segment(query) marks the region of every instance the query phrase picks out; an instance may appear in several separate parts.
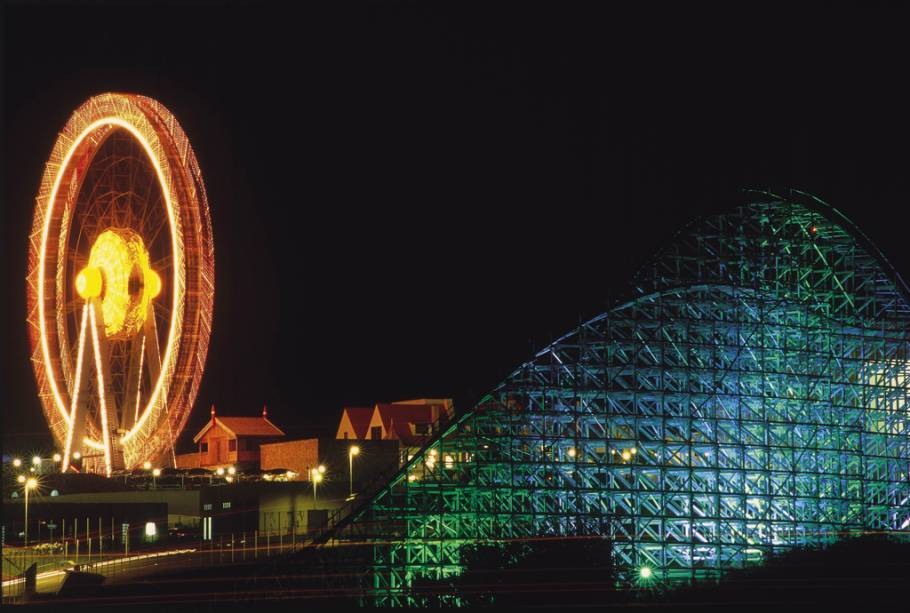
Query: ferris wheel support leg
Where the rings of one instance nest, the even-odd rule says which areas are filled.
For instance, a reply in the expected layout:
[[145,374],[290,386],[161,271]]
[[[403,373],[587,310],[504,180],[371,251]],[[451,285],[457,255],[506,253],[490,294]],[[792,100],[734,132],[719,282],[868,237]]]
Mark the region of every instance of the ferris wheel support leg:
[[142,374],[146,340],[144,334],[137,334],[131,341],[130,357],[126,388],[126,392],[123,399],[124,405],[121,416],[121,431],[125,432],[131,429],[138,419],[140,407],[140,398]]
[[[155,381],[161,376],[161,364],[160,347],[158,341],[157,325],[154,313],[154,307],[150,303],[148,315],[145,319],[143,328],[144,340],[144,348],[150,376],[150,380]],[[161,396],[163,408],[168,426],[168,433],[171,444],[170,450],[171,462],[174,468],[176,468],[176,462],[174,444],[174,439],[168,417],[167,396],[167,379],[164,383],[165,388]]]
[[109,477],[112,470],[125,468],[123,454],[117,433],[119,429],[119,423],[116,400],[112,392],[110,366],[110,346],[104,333],[103,315],[99,304],[93,299],[89,305],[89,310],[92,316],[92,330],[95,358],[96,372],[98,379],[97,391],[99,396],[103,442],[105,450],[104,454],[105,471]]
[[72,399],[72,404],[69,416],[69,423],[65,439],[61,471],[66,472],[69,468],[75,451],[81,451],[87,404],[89,394],[87,388],[91,369],[87,360],[86,350],[87,340],[87,325],[89,321],[88,304],[84,304],[83,308],[78,345],[74,389],[71,395]]

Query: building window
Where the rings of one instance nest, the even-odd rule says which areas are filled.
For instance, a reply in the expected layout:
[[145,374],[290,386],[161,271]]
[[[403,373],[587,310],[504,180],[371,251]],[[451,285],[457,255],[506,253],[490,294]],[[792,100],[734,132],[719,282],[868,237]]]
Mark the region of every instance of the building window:
[[222,505],[222,509],[230,509],[231,507],[231,502],[223,502]]
[[371,438],[375,440],[382,440],[382,426],[376,426],[371,428]]
[[237,441],[236,439],[232,439],[230,440],[229,441],[229,451],[236,451],[237,449]]
[[207,453],[208,451],[208,443],[206,442],[202,442],[201,445],[200,451],[203,453]]
[[207,503],[203,505],[203,509],[204,511],[208,511],[212,510],[212,505],[211,503]]

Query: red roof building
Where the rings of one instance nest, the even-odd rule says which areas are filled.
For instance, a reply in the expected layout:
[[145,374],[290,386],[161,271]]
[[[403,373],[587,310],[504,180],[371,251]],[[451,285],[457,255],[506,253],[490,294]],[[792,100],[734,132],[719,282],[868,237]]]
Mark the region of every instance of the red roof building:
[[373,407],[347,407],[343,409],[341,418],[335,439],[365,439],[367,433],[374,409]]
[[[241,465],[258,468],[260,461],[260,444],[276,442],[285,436],[284,432],[267,419],[267,408],[263,408],[262,417],[218,417],[215,413],[215,407],[212,405],[211,414],[212,418],[192,440],[199,445],[197,454],[183,454],[178,459],[178,464],[192,464],[205,468],[215,468],[219,466],[237,466]],[[190,458],[183,459],[182,456],[199,456],[195,462]]]
[[371,408],[344,408],[336,438],[342,438],[368,440],[398,440],[404,448],[420,446],[433,431],[433,425],[438,422],[446,422],[454,416],[452,399],[415,399],[390,403],[378,403]]

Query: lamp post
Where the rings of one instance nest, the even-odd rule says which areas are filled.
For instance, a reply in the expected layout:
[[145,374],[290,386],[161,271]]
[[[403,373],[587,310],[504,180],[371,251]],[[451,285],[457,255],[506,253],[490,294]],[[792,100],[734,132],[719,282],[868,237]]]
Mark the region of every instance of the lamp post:
[[314,503],[314,510],[317,506],[317,484],[322,481],[323,477],[322,472],[318,468],[311,469],[311,479],[313,483]]
[[159,468],[155,468],[152,470],[153,480],[153,489],[157,489],[157,479],[160,475],[161,473],[161,469]]
[[34,478],[29,478],[25,481],[24,488],[25,501],[24,512],[24,519],[25,523],[24,532],[24,544],[26,548],[28,545],[28,511],[29,491],[37,486],[37,480]]
[[353,497],[353,457],[359,454],[360,450],[359,446],[355,445],[352,445],[349,450],[349,485],[350,483],[349,492],[349,497]]

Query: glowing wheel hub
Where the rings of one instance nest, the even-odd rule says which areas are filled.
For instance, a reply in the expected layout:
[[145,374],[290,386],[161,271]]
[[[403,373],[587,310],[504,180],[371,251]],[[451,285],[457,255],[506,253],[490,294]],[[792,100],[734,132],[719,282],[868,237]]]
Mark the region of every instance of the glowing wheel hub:
[[95,241],[90,253],[88,266],[79,272],[76,278],[76,290],[83,299],[100,298],[106,336],[110,339],[127,339],[139,332],[145,320],[151,300],[161,292],[161,279],[149,265],[149,254],[140,235],[129,229],[112,228],[101,233]]

